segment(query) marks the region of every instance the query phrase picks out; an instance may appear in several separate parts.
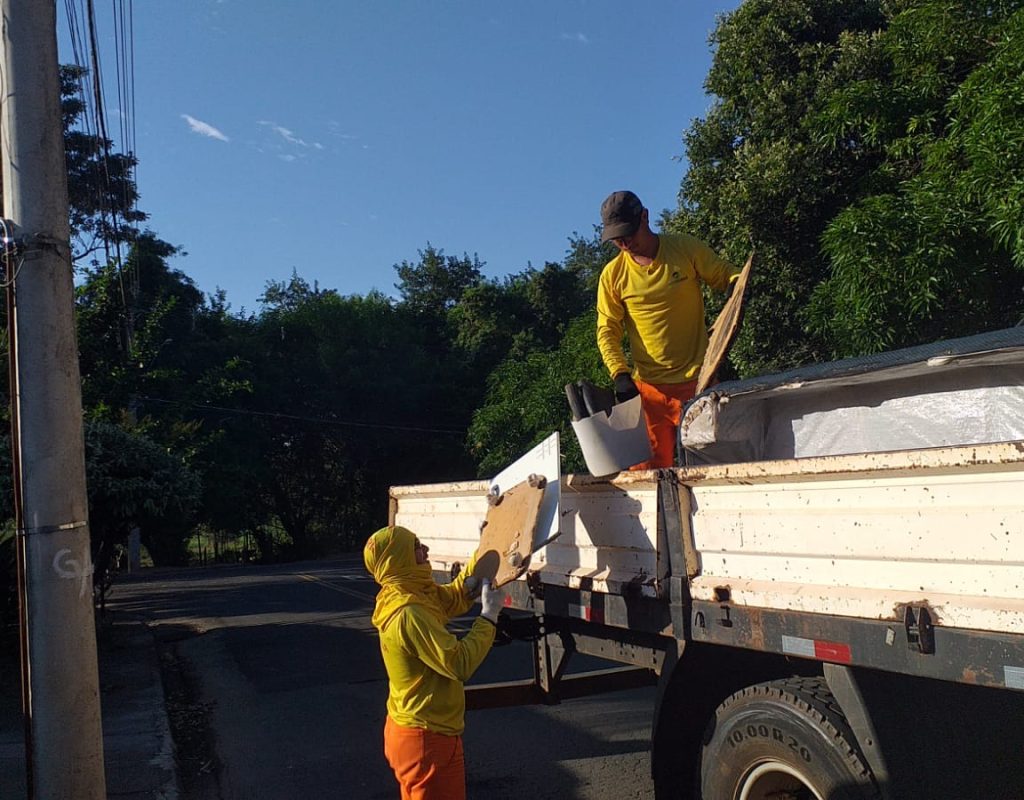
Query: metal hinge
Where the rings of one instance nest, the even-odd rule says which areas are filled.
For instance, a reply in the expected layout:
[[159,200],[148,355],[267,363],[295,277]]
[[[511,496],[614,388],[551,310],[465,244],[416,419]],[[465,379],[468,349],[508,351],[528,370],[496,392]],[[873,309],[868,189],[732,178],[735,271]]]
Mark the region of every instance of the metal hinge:
[[934,629],[931,614],[926,606],[916,607],[909,605],[904,608],[904,621],[907,637],[908,647],[924,654],[933,654],[935,650]]

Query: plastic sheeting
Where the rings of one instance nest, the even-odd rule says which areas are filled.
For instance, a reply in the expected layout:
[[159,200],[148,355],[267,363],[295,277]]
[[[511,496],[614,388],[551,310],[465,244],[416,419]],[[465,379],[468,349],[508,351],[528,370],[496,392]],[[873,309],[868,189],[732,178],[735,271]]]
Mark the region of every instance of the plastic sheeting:
[[984,354],[963,362],[920,363],[835,379],[777,385],[768,390],[733,395],[712,393],[701,396],[688,408],[680,431],[687,464],[712,464],[977,444],[1024,439],[1024,352],[1009,360],[1005,351],[987,362]]

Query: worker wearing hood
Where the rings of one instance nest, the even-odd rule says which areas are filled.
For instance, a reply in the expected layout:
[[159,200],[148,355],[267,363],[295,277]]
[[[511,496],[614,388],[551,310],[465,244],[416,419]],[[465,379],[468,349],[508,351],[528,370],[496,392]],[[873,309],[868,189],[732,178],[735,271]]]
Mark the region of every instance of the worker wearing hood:
[[380,587],[372,619],[380,634],[381,651],[389,680],[384,752],[401,786],[403,800],[458,800],[465,797],[465,777],[462,742],[465,703],[463,683],[475,672],[491,647],[504,592],[490,587],[486,579],[482,588],[482,612],[463,639],[457,638],[444,627],[451,618],[465,613],[473,604],[476,578],[471,576],[472,563],[449,584],[439,585],[433,579],[426,546],[420,543],[414,532],[394,525],[374,532],[364,547],[364,564]]

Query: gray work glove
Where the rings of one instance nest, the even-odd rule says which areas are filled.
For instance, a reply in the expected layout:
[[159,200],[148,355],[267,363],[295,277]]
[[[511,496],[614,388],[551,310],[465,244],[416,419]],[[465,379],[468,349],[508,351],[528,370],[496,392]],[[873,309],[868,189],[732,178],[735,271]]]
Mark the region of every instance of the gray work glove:
[[481,599],[481,603],[482,607],[481,616],[496,624],[499,614],[503,607],[505,595],[504,589],[500,588],[494,588],[490,579],[485,578],[482,582]]
[[629,373],[624,372],[615,376],[614,381],[614,393],[617,402],[625,402],[635,397],[639,394],[638,390],[634,382]]
[[463,585],[466,595],[471,598],[476,598],[479,594],[481,580],[474,575],[470,575],[465,578]]

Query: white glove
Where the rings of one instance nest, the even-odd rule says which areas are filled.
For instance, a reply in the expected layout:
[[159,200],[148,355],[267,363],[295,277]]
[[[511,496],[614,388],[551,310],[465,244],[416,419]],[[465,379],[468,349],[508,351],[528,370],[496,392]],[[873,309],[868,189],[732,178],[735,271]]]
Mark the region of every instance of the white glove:
[[470,575],[465,578],[463,585],[466,595],[471,598],[475,598],[479,595],[480,587],[480,579],[473,575]]
[[482,582],[481,601],[482,609],[481,616],[496,624],[499,613],[503,607],[505,595],[505,590],[501,588],[493,588],[490,579],[484,579]]

